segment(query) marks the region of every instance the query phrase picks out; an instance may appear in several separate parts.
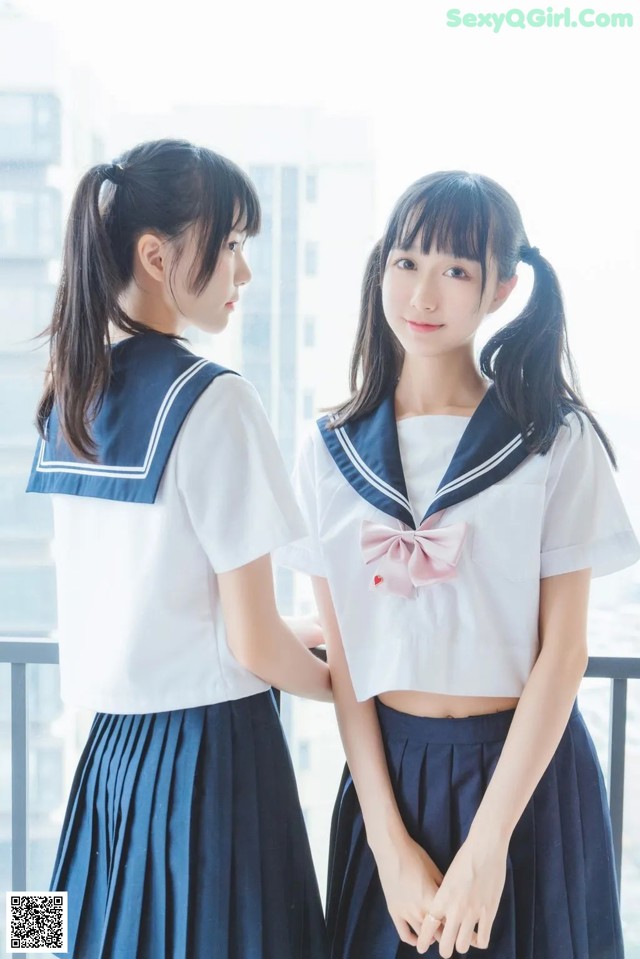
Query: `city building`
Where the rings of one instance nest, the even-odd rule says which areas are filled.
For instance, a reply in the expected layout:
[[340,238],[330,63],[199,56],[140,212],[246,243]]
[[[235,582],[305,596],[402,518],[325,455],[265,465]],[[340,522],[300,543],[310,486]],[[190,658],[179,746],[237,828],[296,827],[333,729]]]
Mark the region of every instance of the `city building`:
[[[0,635],[18,637],[54,634],[56,625],[55,576],[52,552],[53,527],[49,499],[24,494],[36,439],[34,416],[48,356],[37,337],[50,322],[62,245],[63,216],[79,171],[102,154],[100,129],[89,105],[94,102],[89,81],[74,74],[61,54],[55,29],[18,14],[11,4],[0,5]],[[27,669],[30,711],[29,854],[30,875],[37,889],[48,882],[68,789],[88,717],[63,711],[60,699],[57,667],[39,666]],[[10,670],[4,665],[0,672],[0,888],[10,890]],[[4,942],[4,910],[0,916],[0,941]]]

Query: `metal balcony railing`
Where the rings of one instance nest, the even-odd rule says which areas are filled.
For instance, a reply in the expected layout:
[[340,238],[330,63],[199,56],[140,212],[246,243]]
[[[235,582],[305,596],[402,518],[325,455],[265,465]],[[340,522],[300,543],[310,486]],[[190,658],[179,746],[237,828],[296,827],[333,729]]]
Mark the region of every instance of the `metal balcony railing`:
[[[0,664],[7,663],[11,668],[11,737],[12,853],[12,890],[27,890],[28,808],[28,710],[26,676],[27,664],[58,664],[58,646],[55,641],[41,637],[18,638],[0,637]],[[640,657],[591,657],[586,672],[586,678],[608,678],[611,682],[608,779],[608,792],[612,824],[616,871],[620,889],[621,873],[624,797],[625,757],[628,681],[640,679]]]

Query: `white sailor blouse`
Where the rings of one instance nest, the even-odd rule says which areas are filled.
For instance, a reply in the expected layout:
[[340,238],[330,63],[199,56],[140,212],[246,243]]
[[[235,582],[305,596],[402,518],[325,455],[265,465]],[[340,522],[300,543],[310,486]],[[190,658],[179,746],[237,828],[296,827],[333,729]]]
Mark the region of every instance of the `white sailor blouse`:
[[62,697],[69,703],[103,712],[144,714],[236,699],[266,690],[269,686],[237,663],[228,647],[215,574],[238,568],[307,532],[269,423],[254,387],[239,375],[195,355],[178,341],[150,331],[113,346],[111,384],[92,429],[99,451],[96,465],[76,458],[59,434],[55,409],[49,419],[45,441],[38,442],[28,491],[53,493],[61,680]]
[[303,445],[293,480],[310,535],[276,552],[278,563],[328,579],[356,696],[360,701],[389,690],[411,690],[458,695],[520,696],[538,654],[539,579],[588,567],[596,577],[633,564],[640,556],[640,546],[631,527],[602,444],[587,417],[569,412],[548,454],[528,454],[517,423],[500,408],[492,385],[471,418],[422,416],[396,422],[392,393],[373,412],[338,429],[330,429],[330,416],[320,419]]

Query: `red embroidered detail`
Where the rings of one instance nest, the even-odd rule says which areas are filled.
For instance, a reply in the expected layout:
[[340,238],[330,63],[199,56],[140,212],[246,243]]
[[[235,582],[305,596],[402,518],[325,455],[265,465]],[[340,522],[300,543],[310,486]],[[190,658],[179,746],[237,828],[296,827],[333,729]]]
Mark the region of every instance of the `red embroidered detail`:
[[383,577],[376,575],[374,578],[374,585],[376,586],[380,585],[383,581]]

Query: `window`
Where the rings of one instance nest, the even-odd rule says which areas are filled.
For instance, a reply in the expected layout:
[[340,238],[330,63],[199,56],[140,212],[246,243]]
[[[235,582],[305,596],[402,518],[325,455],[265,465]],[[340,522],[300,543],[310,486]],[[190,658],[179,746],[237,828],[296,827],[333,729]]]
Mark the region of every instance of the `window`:
[[62,744],[32,749],[32,760],[34,764],[32,786],[33,804],[37,810],[46,813],[60,804],[64,797],[63,778],[64,766],[62,750]]
[[55,575],[53,567],[23,565],[0,567],[0,629],[6,632],[17,631],[21,633],[37,632],[48,632],[55,627],[56,618]]
[[0,350],[24,351],[33,349],[34,345],[30,340],[44,330],[51,319],[55,296],[55,288],[51,285],[34,283],[29,285],[0,285]]
[[[0,411],[12,410],[12,416],[0,416],[0,445],[9,444],[28,444],[30,450],[35,449],[36,433],[33,423],[35,412],[42,389],[43,375],[33,362],[29,363],[19,362],[13,356],[7,360],[7,364],[12,363],[14,368],[8,372],[3,366],[0,377]],[[38,359],[43,359],[41,353]]]
[[316,318],[313,316],[305,316],[303,323],[303,344],[305,348],[311,349],[315,347],[316,343],[315,329],[316,325]]
[[57,97],[51,94],[21,93],[0,93],[0,160],[19,162],[33,162],[51,164],[59,162],[61,150],[61,130],[60,103]]
[[[41,540],[49,539],[53,535],[52,512],[49,497],[26,495],[25,490],[32,454],[36,446],[36,434],[34,428],[28,442],[28,452],[17,451],[4,447],[3,462],[7,465],[0,473],[0,545],[4,538],[21,541],[25,549],[29,549],[29,544]],[[2,446],[2,430],[0,430],[0,449]]]
[[305,194],[307,203],[313,203],[317,202],[317,194],[318,186],[317,179],[317,174],[311,173],[306,175],[306,189]]
[[58,255],[60,244],[61,222],[61,200],[59,191],[49,188],[21,188],[12,190],[4,189],[0,191],[0,257],[19,259],[51,259]]
[[303,393],[303,418],[306,420],[311,420],[314,415],[314,406],[315,404],[313,391],[309,390],[305,390]]
[[28,671],[28,686],[29,720],[34,726],[44,725],[56,719],[62,714],[63,706],[60,698],[59,685],[59,671],[57,666],[49,664],[38,664],[30,667]]
[[317,275],[318,269],[318,243],[310,241],[305,244],[305,260],[304,264],[305,274],[311,276]]

